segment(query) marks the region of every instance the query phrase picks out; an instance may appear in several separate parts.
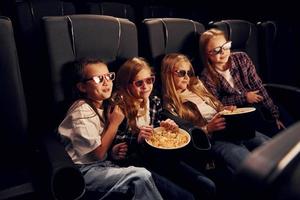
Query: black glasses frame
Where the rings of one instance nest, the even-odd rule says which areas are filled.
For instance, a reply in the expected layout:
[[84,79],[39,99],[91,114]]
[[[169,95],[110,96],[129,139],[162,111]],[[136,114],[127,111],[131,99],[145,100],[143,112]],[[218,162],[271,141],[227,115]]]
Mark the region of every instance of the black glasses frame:
[[195,76],[194,75],[194,74],[192,70],[187,70],[189,71],[183,70],[176,70],[174,71],[178,77],[185,77],[187,75],[189,77]]
[[149,85],[154,84],[155,80],[155,76],[150,76],[150,77],[140,80],[133,81],[132,84],[133,84],[137,87],[141,87],[144,85],[142,84],[147,84]]
[[[210,56],[211,55],[215,55],[219,54],[224,50],[229,50],[231,49],[232,41],[228,41],[226,42],[222,45],[215,48],[209,51]],[[227,45],[229,46],[226,46]]]

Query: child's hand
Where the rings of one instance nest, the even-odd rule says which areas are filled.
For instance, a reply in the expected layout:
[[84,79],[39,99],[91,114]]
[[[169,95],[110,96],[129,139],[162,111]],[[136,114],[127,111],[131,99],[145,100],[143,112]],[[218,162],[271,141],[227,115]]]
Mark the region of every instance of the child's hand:
[[211,120],[207,125],[207,129],[208,133],[213,133],[211,132],[222,130],[226,128],[225,118],[223,117],[218,113],[211,119]]
[[232,111],[236,110],[237,107],[233,105],[229,105],[231,106],[225,106],[224,105],[223,110],[228,110],[232,112]]
[[108,119],[110,123],[115,123],[116,125],[120,125],[124,118],[124,115],[121,109],[117,104],[116,106],[112,107],[110,112],[108,114]]
[[276,123],[277,127],[279,130],[284,129],[286,128],[282,122],[278,119],[276,119]]
[[263,96],[262,96],[256,93],[259,93],[259,90],[254,90],[256,91],[251,91],[246,93],[246,98],[247,102],[252,104],[253,103],[258,103],[262,101],[263,100]]
[[165,120],[160,122],[160,126],[165,128],[167,130],[176,131],[178,130],[178,126],[173,120],[169,119]]
[[153,132],[153,127],[151,126],[142,126],[141,128],[140,126],[140,131],[138,135],[138,143],[140,143],[144,141],[145,139],[149,139],[152,136]]
[[113,146],[112,150],[111,155],[114,160],[120,160],[125,159],[128,149],[128,144],[127,146],[126,142],[121,142],[123,143],[119,143]]

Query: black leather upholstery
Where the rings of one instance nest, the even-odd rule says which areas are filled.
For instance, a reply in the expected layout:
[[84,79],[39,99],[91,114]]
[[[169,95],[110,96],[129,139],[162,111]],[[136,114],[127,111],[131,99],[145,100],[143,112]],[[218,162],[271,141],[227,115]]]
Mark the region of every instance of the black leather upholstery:
[[12,26],[11,22],[8,18],[0,17],[0,83],[1,85],[0,90],[1,96],[0,100],[2,107],[0,111],[1,116],[0,137],[0,151],[2,152],[0,170],[0,199],[4,199],[13,197],[18,198],[33,196],[34,192],[34,188],[32,180],[32,174],[30,162],[32,161],[32,153],[29,148],[29,141],[27,112],[21,79],[18,60]]
[[179,13],[177,9],[170,7],[164,6],[152,5],[148,5],[150,6],[145,6],[143,9],[143,19],[150,18],[170,18],[179,17]]
[[52,76],[52,82],[54,95],[56,103],[63,101],[66,97],[62,85],[61,74],[64,65],[77,59],[85,57],[94,57],[102,59],[109,64],[110,70],[116,71],[121,63],[127,59],[138,55],[137,38],[137,32],[135,24],[126,19],[117,18],[108,16],[92,15],[70,15],[72,16],[58,17],[45,17],[44,21],[46,37],[46,41],[48,46],[50,65]]
[[[42,143],[36,143],[37,139],[31,130],[27,113],[27,109],[19,67],[18,58],[11,21],[8,18],[0,17],[0,81],[1,105],[3,105],[0,112],[2,116],[0,130],[0,151],[2,152],[0,170],[0,199],[53,199],[51,198],[62,199],[69,197],[76,198],[83,194],[84,190],[84,181],[78,169],[73,164],[68,157],[61,144],[54,140],[52,132],[51,137],[44,138]],[[59,190],[55,188],[60,186],[64,188],[67,180],[72,180],[72,185],[77,189],[71,191],[63,189]],[[46,130],[42,129],[38,133],[42,138],[45,134]],[[37,122],[32,119],[33,124]]]
[[199,61],[199,36],[205,29],[201,23],[186,19],[176,18],[156,18],[152,19],[145,19],[143,23],[146,38],[140,38],[146,40],[144,48],[148,48],[149,50],[146,54],[146,56],[154,65],[157,68],[156,71],[160,71],[160,63],[163,56],[169,53],[174,53],[176,52],[186,54],[192,61],[197,72],[201,72]]
[[297,72],[298,68],[298,64],[299,44],[300,40],[298,36],[300,32],[299,24],[294,20],[281,22],[282,21],[267,21],[259,23],[258,25],[260,36],[259,49],[261,52],[262,58],[261,60],[264,67],[267,80],[267,82],[271,83],[282,84],[293,86],[300,87],[300,80]]
[[245,160],[238,174],[238,182],[236,190],[240,195],[238,199],[253,199],[258,197],[266,199],[282,200],[285,199],[299,199],[300,195],[298,187],[300,183],[300,173],[299,175],[300,166],[299,159],[300,121],[286,130],[279,134],[272,140],[253,151]]
[[[1,121],[1,137],[5,137],[9,140],[4,140],[8,146],[12,143],[14,144],[23,143],[22,137],[27,137],[27,128],[28,122],[27,115],[27,111],[25,103],[23,88],[19,69],[18,56],[17,54],[11,21],[8,18],[2,17],[0,19],[0,29],[1,33],[0,38],[1,42],[0,51],[1,70],[0,77],[1,88],[0,86],[2,96],[1,98],[1,105],[4,105],[1,109],[2,116],[5,121]],[[0,142],[3,142],[2,138]],[[12,132],[9,134],[7,133]]]
[[[56,0],[19,0],[14,3],[15,21],[15,27],[17,47],[19,55],[21,72],[27,101],[30,107],[28,107],[29,117],[40,121],[34,125],[37,129],[37,130],[46,126],[51,126],[48,123],[50,118],[45,120],[38,116],[43,115],[50,116],[51,111],[51,107],[46,105],[50,105],[52,100],[52,94],[49,93],[50,83],[49,69],[48,65],[47,56],[43,34],[42,25],[42,16],[55,16],[69,14],[73,14],[76,10],[74,4],[71,2]],[[37,84],[42,85],[46,89],[41,90],[35,86]],[[46,97],[41,101],[40,96]]]

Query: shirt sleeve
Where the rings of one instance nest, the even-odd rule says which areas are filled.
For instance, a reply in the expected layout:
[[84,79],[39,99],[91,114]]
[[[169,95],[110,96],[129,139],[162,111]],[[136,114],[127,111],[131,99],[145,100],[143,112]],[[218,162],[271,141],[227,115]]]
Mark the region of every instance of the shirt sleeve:
[[223,83],[221,83],[227,80],[223,80],[222,81],[223,77],[220,77],[221,84],[217,85],[209,78],[207,74],[203,74],[202,78],[201,76],[202,81],[210,93],[214,95],[218,100],[222,102],[223,105],[233,105],[240,106],[246,103],[245,93],[243,92],[230,93],[225,94],[224,90],[222,88]]
[[263,99],[262,103],[270,112],[274,119],[278,119],[279,117],[279,113],[278,108],[273,102],[263,85],[262,81],[258,75],[256,71],[256,69],[251,60],[248,56],[247,54],[243,54],[245,61],[247,65],[248,71],[249,83],[253,89],[258,90],[260,91],[260,95],[264,96],[263,97]]
[[89,110],[86,108],[82,107],[70,113],[66,117],[60,125],[58,130],[61,135],[67,138],[70,142],[70,146],[73,150],[77,157],[81,157],[86,154],[94,150],[101,145],[101,134],[103,131],[103,127],[101,124],[99,117],[95,114],[93,110]]
[[99,126],[96,125],[95,119],[91,118],[89,119],[79,119],[75,121],[74,120],[73,129],[73,133],[74,133],[71,141],[74,147],[76,153],[80,156],[82,156],[92,151],[101,145],[101,138],[100,133],[104,130],[99,130]]

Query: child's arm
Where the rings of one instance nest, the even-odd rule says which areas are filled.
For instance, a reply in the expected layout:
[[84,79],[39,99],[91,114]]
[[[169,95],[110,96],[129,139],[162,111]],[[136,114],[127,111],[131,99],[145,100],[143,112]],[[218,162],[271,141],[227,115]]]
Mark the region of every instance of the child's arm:
[[108,125],[107,127],[102,134],[101,143],[101,145],[97,147],[94,151],[94,152],[100,160],[104,159],[106,154],[112,143],[112,142],[114,139],[119,126],[123,120],[124,119],[124,115],[119,106],[115,106],[112,111],[108,115]]

